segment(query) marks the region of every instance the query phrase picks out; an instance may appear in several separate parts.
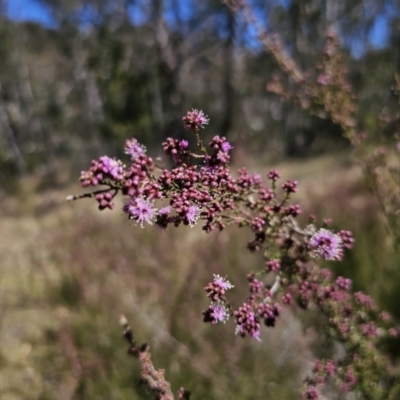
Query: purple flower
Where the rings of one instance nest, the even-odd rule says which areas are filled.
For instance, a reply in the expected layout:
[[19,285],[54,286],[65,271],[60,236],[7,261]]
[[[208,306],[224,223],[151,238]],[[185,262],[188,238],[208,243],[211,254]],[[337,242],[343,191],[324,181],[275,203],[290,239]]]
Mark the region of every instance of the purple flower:
[[327,260],[341,260],[343,256],[343,249],[342,240],[340,236],[326,229],[320,229],[311,237],[308,245],[311,251],[311,255],[316,258],[321,258]]
[[371,310],[375,310],[376,308],[376,306],[372,298],[362,292],[356,292],[354,295],[355,301],[359,304],[363,305],[364,306],[368,309]]
[[296,204],[294,205],[290,205],[288,206],[283,210],[286,215],[290,215],[294,217],[296,217],[302,213],[302,211],[300,205]]
[[211,298],[214,301],[212,302],[216,302],[220,299],[224,297],[226,291],[234,287],[230,282],[225,279],[227,278],[223,278],[219,275],[215,275],[214,273],[214,281],[207,284],[207,285],[204,289],[207,293],[207,297]]
[[320,394],[318,390],[314,387],[309,387],[304,393],[302,397],[305,399],[312,400],[317,400],[320,396]]
[[229,318],[229,311],[225,305],[221,303],[215,303],[217,304],[213,304],[213,309],[214,307],[213,314],[214,316],[216,321],[225,323]]
[[349,279],[340,276],[336,279],[336,283],[340,289],[347,291],[348,291],[351,289],[352,281]]
[[125,146],[125,154],[126,154],[130,155],[132,160],[138,158],[143,154],[145,154],[146,150],[146,149],[143,145],[139,144],[137,140],[133,138],[127,140]]
[[192,109],[192,111],[188,111],[187,113],[182,119],[184,123],[184,127],[187,129],[193,129],[198,130],[196,129],[202,128],[209,123],[209,119],[203,112],[203,111],[195,109]]
[[212,308],[212,314],[214,318],[214,324],[222,322],[222,323],[226,323],[230,316],[228,308],[227,308],[222,302],[218,301],[213,303],[209,307]]
[[214,274],[214,284],[219,286],[220,287],[225,291],[233,288],[234,287],[227,279],[222,277],[219,275]]
[[274,182],[278,180],[279,179],[281,175],[280,174],[276,169],[271,169],[273,170],[270,170],[267,176],[268,178],[269,179]]
[[228,308],[224,303],[219,300],[216,301],[211,303],[207,309],[207,310],[203,311],[203,321],[205,322],[209,322],[214,325],[221,322],[225,324],[228,320],[230,316],[230,312]]
[[321,74],[317,79],[317,83],[321,85],[325,85],[330,84],[328,83],[332,80],[331,79],[327,74]]
[[266,271],[269,272],[274,271],[272,272],[277,272],[281,269],[280,260],[276,259],[274,259],[267,262],[266,263]]
[[221,146],[222,151],[227,153],[228,152],[232,149],[233,149],[233,148],[229,142],[227,141],[226,141],[222,143]]
[[355,241],[355,240],[353,237],[351,232],[349,231],[341,230],[343,231],[338,232],[338,234],[341,238],[343,247],[347,249],[351,249],[352,248]]
[[235,335],[239,335],[243,337],[248,335],[260,341],[260,327],[259,320],[252,309],[251,305],[244,303],[238,310],[233,313],[236,320],[236,324]]
[[392,319],[390,314],[388,312],[384,311],[380,314],[380,316],[384,322],[388,322]]
[[281,308],[278,303],[273,304],[267,303],[261,302],[263,303],[258,304],[257,309],[258,316],[264,320],[264,324],[269,327],[274,327],[278,316],[279,316],[281,312]]
[[126,201],[122,211],[126,212],[129,216],[129,218],[135,220],[142,228],[144,223],[152,224],[154,219],[156,215],[156,209],[152,207],[154,203],[142,197],[137,198],[131,198]]
[[196,224],[200,214],[200,208],[196,205],[191,205],[193,206],[189,206],[187,211],[186,214],[186,218],[190,226],[192,227]]
[[328,359],[325,365],[325,371],[328,376],[334,376],[337,372],[337,367],[334,361]]
[[107,156],[103,156],[99,158],[102,165],[102,170],[113,178],[117,180],[121,180],[123,177],[123,169],[121,163],[116,160],[111,158]]
[[396,338],[398,335],[398,331],[394,328],[390,328],[389,331],[388,330],[390,336]]
[[247,323],[237,324],[235,330],[235,335],[239,335],[243,337],[246,335],[249,335],[259,341],[261,341],[260,336],[260,328],[255,316],[253,312],[253,316],[251,314],[246,322]]
[[288,194],[292,193],[296,193],[297,191],[298,182],[297,181],[289,180],[282,185],[282,189]]
[[160,208],[157,212],[158,215],[167,215],[171,210],[171,206],[168,206]]
[[219,151],[216,156],[216,157],[221,163],[226,164],[229,162],[230,158],[230,156],[226,153],[228,152],[220,151]]

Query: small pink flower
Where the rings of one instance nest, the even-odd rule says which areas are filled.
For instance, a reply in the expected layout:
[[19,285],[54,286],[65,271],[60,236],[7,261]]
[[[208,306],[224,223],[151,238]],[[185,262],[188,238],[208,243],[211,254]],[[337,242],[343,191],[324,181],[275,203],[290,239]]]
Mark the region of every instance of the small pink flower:
[[165,215],[169,214],[171,210],[171,206],[168,206],[160,208],[157,212],[158,215]]
[[243,337],[247,335],[252,337],[260,341],[260,326],[259,319],[254,312],[251,305],[245,302],[238,310],[233,313],[236,321],[236,325],[235,334]]
[[234,287],[226,278],[226,277],[224,278],[219,275],[214,274],[214,284],[218,285],[219,286],[225,291],[233,288]]
[[316,258],[321,258],[327,260],[341,260],[343,256],[343,251],[342,240],[340,236],[335,234],[330,231],[326,229],[320,229],[311,237],[308,245],[311,251],[311,255]]
[[272,259],[274,260],[267,261],[266,264],[266,271],[269,272],[277,272],[281,269],[280,260],[276,259]]
[[228,141],[226,141],[222,143],[221,146],[222,151],[226,153],[230,151],[230,150],[234,148],[231,145]]
[[136,221],[142,228],[144,223],[153,224],[153,220],[155,219],[156,215],[156,208],[153,208],[153,202],[146,199],[142,197],[136,198],[131,198],[126,201],[122,210],[128,214],[129,218]]
[[192,111],[188,111],[187,113],[182,119],[184,123],[184,127],[187,129],[193,129],[197,130],[200,128],[204,128],[204,125],[206,125],[209,123],[209,119],[203,112],[203,111],[195,109],[192,109]]
[[116,160],[111,158],[107,156],[103,156],[101,157],[100,158],[100,162],[102,166],[102,171],[107,174],[109,175],[116,180],[121,180],[123,177],[123,171],[122,164]]
[[207,310],[203,311],[203,321],[205,322],[209,322],[214,325],[218,323],[226,323],[228,320],[230,316],[230,312],[226,305],[222,302],[218,300],[219,301],[213,302],[211,303],[207,309]]
[[331,80],[329,76],[325,74],[321,74],[317,79],[317,83],[321,85],[325,85],[329,84]]
[[320,395],[319,391],[314,387],[311,387],[306,390],[306,392],[301,396],[305,399],[310,400],[315,400],[319,399]]
[[279,172],[275,169],[271,169],[273,170],[270,170],[267,176],[269,180],[273,181],[273,182],[277,181],[280,177],[281,176]]
[[138,158],[143,154],[145,154],[146,150],[146,149],[143,145],[139,144],[137,140],[133,138],[127,140],[125,146],[125,154],[126,154],[130,155],[132,160]]
[[191,227],[192,227],[196,224],[200,214],[200,208],[196,205],[191,205],[193,206],[189,206],[188,210],[186,213],[186,218],[190,226]]
[[398,337],[398,331],[394,328],[390,328],[389,330],[389,334],[390,336],[395,338]]

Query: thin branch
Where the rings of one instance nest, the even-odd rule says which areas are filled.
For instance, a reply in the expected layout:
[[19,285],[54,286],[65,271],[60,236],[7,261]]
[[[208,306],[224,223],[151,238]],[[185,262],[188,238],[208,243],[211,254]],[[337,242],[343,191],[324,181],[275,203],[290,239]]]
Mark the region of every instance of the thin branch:
[[110,190],[114,190],[114,194],[112,195],[113,199],[117,194],[119,190],[119,188],[113,187],[111,186],[105,189],[100,189],[96,191],[91,192],[77,195],[70,195],[66,196],[65,200],[68,201],[72,201],[81,199],[86,198],[90,198],[94,197],[98,194],[106,193],[110,191]]
[[[120,324],[124,327],[123,335],[128,342],[130,346],[128,350],[128,353],[134,356],[139,360],[141,367],[141,377],[140,381],[148,390],[154,394],[155,399],[160,400],[174,400],[174,396],[172,392],[170,383],[164,379],[165,369],[156,370],[151,360],[150,346],[146,343],[139,345],[135,339],[132,331],[125,316],[121,314],[120,319]],[[181,387],[178,393],[178,400],[189,400],[190,396],[190,392]]]

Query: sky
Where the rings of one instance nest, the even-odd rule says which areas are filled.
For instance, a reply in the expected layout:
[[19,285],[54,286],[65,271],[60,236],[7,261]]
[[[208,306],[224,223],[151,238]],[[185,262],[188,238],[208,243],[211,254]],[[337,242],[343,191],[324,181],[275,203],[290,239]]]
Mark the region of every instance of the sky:
[[53,27],[54,24],[51,17],[50,13],[44,7],[33,0],[8,0],[6,4],[6,13],[9,18],[18,22],[23,21],[32,21],[40,23],[48,27]]
[[[6,13],[9,18],[15,21],[30,21],[37,22],[49,28],[55,28],[55,24],[48,10],[36,0],[8,0],[6,3]],[[389,35],[389,19],[387,15],[381,15],[376,18],[375,23],[371,31],[369,39],[372,46],[376,48],[383,48],[387,43]],[[355,45],[352,51],[353,55],[357,57],[361,56],[362,50]],[[132,23],[139,22],[140,16],[135,14],[134,9],[131,17]]]

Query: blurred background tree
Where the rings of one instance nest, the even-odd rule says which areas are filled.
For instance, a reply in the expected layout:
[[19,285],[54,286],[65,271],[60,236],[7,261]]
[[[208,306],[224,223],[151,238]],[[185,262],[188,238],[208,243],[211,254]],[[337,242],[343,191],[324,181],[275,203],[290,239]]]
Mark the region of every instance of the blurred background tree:
[[[318,153],[327,147],[320,141],[340,142],[340,131],[331,123],[308,117],[295,107],[280,104],[276,97],[265,93],[265,84],[276,68],[268,55],[263,54],[252,33],[245,30],[219,1],[127,0],[114,1],[98,0],[20,0],[13,2],[2,1],[0,27],[2,64],[0,72],[1,95],[0,114],[2,147],[0,159],[5,169],[20,174],[40,168],[50,173],[60,167],[60,160],[73,158],[77,167],[81,167],[88,157],[106,149],[118,151],[116,144],[133,135],[151,147],[167,136],[175,134],[180,128],[179,120],[183,109],[197,107],[207,109],[216,124],[218,133],[246,143],[251,150],[258,149],[262,151],[282,149],[287,156]],[[317,63],[327,28],[334,27],[339,33],[343,46],[347,51],[351,80],[361,101],[360,118],[368,128],[376,129],[372,114],[376,115],[379,108],[392,102],[390,87],[399,64],[397,26],[399,6],[397,2],[356,0],[344,3],[336,0],[277,1],[255,1],[250,2],[270,31],[277,32],[282,38],[286,49],[305,70],[312,70]],[[37,10],[30,17],[29,10],[33,7]],[[43,22],[28,22],[29,17]]]

